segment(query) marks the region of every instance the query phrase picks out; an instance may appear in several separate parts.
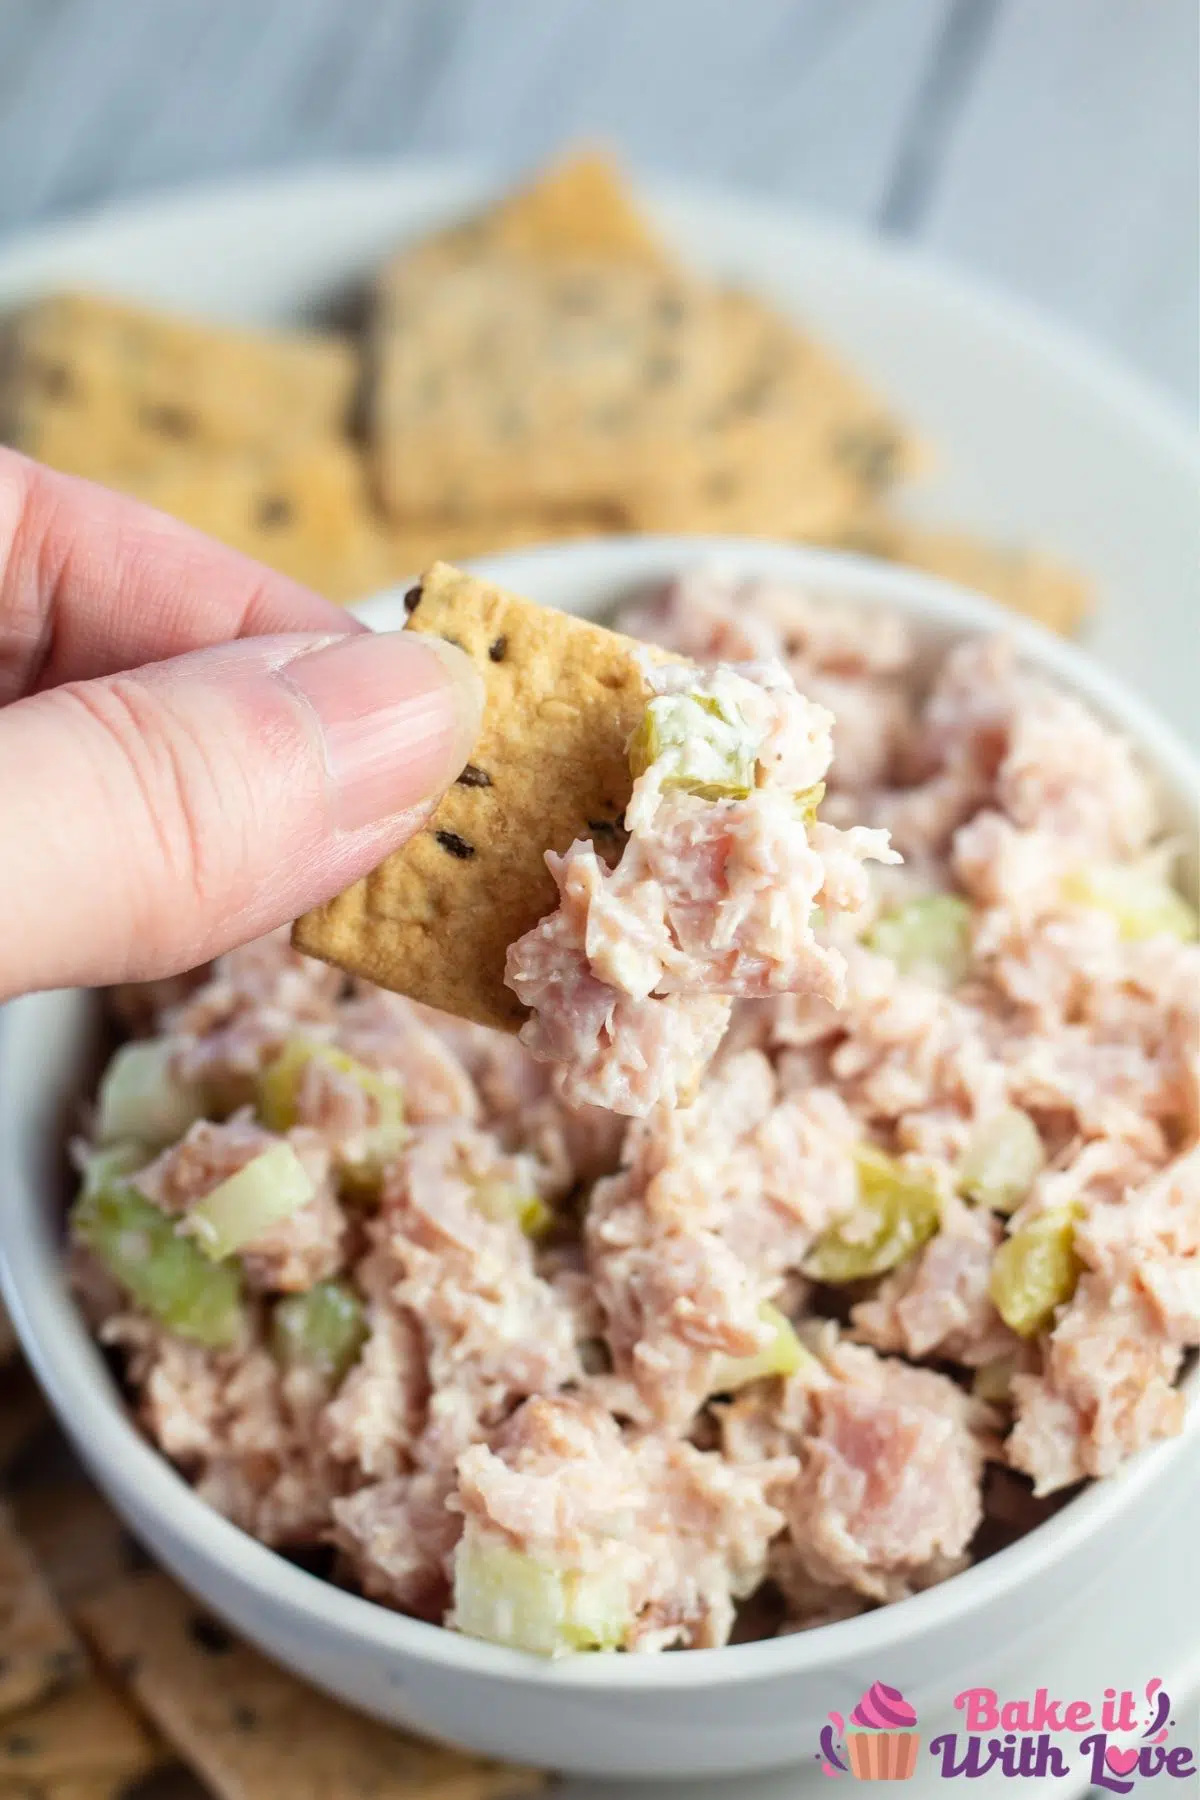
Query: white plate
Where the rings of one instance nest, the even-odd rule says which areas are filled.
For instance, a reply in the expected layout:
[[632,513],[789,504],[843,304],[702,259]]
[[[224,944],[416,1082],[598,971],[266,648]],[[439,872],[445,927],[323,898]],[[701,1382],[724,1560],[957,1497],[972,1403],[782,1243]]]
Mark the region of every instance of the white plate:
[[[944,464],[920,496],[924,513],[1052,548],[1092,571],[1102,591],[1092,648],[1196,741],[1192,644],[1200,606],[1200,464],[1190,429],[1149,391],[1025,309],[998,299],[917,258],[852,232],[730,196],[653,183],[646,196],[666,231],[697,265],[743,280],[807,320],[871,377],[942,451]],[[0,249],[0,305],[62,283],[81,283],[233,321],[270,322],[318,316],[369,273],[394,242],[469,206],[489,189],[482,177],[442,167],[409,164],[257,180],[178,195],[28,234]],[[1083,1695],[1161,1675],[1181,1705],[1198,1678],[1193,1628],[1200,1583],[1192,1542],[1196,1476],[1186,1503],[1155,1544],[1136,1547],[1108,1591],[1060,1626],[1048,1620],[1038,1668],[1013,1670],[1013,1694],[1038,1686]],[[813,1767],[762,1780],[706,1785],[707,1800],[781,1800],[829,1788]],[[654,1788],[577,1781],[562,1790],[583,1800],[653,1793]],[[1081,1790],[1074,1780],[1052,1785],[1060,1800]]]
[[[944,465],[920,495],[922,512],[1057,550],[1094,574],[1102,596],[1091,639],[1095,652],[1197,741],[1192,643],[1200,606],[1200,464],[1191,430],[1156,395],[1023,307],[996,298],[906,251],[742,197],[654,183],[645,196],[667,233],[696,264],[743,280],[806,319],[878,383],[943,453]],[[438,164],[351,167],[194,190],[28,234],[0,250],[0,303],[64,282],[81,282],[230,320],[275,321],[318,313],[371,270],[394,242],[469,206],[489,190],[483,177]]]

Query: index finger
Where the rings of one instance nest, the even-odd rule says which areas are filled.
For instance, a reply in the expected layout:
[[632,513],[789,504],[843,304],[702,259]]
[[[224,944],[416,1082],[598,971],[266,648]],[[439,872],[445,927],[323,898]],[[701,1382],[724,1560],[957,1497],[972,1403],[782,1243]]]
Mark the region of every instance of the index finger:
[[0,704],[64,682],[94,678],[245,636],[300,632],[349,633],[363,629],[350,614],[310,590],[158,512],[87,481],[58,474],[0,446]]

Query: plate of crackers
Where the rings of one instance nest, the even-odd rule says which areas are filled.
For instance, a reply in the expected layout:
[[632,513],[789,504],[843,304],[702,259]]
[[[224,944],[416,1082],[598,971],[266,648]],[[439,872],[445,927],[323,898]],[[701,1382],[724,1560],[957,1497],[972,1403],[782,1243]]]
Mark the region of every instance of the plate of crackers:
[[[58,468],[128,492],[347,604],[404,582],[429,563],[563,539],[660,532],[714,535],[810,542],[922,568],[984,592],[1055,631],[1079,635],[1186,734],[1196,733],[1184,643],[1200,608],[1195,538],[1196,457],[1190,432],[1152,394],[1037,318],[878,242],[739,197],[629,180],[609,157],[586,149],[512,184],[445,165],[363,165],[180,194],[30,234],[0,250],[0,439]],[[546,1778],[419,1742],[354,1715],[263,1660],[152,1567],[70,1462],[0,1313],[0,1800],[476,1800],[533,1793]]]

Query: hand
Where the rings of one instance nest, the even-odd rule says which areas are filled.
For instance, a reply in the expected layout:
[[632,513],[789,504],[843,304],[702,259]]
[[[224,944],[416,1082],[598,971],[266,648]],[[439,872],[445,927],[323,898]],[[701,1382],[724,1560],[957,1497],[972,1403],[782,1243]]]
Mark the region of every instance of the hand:
[[467,657],[446,643],[408,633],[371,634],[333,604],[166,518],[92,485],[53,474],[0,448],[0,998],[38,988],[154,978],[192,967],[301,913],[364,875],[413,832],[463,765],[479,724],[483,688]]

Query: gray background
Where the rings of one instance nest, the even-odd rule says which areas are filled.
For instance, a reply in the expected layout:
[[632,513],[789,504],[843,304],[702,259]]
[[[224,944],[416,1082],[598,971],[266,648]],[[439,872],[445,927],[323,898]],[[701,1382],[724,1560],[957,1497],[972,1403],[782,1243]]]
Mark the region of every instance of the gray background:
[[1198,11],[1194,0],[0,0],[0,241],[33,221],[159,187],[250,170],[377,155],[456,155],[515,169],[579,134],[608,139],[644,169],[727,183],[854,220],[910,240],[1040,304],[1138,368],[1180,407],[1194,413],[1198,374]]

